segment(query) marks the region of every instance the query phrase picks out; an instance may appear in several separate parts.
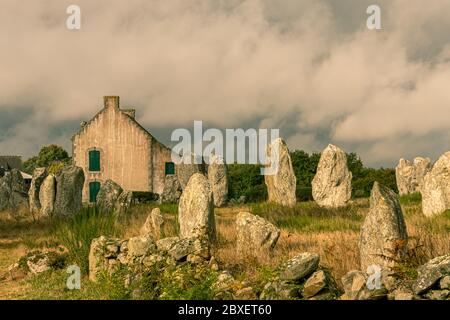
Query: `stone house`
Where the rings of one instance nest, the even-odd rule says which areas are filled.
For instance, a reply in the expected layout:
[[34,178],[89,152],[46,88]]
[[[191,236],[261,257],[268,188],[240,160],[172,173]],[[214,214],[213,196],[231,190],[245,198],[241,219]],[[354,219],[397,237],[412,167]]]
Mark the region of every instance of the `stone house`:
[[171,159],[171,150],[157,140],[135,120],[135,109],[120,109],[119,96],[104,96],[104,108],[96,114],[89,122],[83,122],[79,131],[72,138],[73,164],[84,169],[85,183],[83,190],[83,202],[95,202],[100,187],[106,180],[110,179],[116,182],[125,190],[130,191],[151,192],[161,194],[163,190],[166,175],[175,173],[175,166]]

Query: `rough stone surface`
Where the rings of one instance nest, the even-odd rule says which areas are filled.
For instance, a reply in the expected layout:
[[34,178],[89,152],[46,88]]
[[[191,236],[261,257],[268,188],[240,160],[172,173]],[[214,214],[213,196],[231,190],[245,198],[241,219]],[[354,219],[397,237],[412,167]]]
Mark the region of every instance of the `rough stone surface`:
[[304,298],[310,298],[316,295],[317,294],[327,286],[327,277],[324,271],[323,270],[319,270],[312,274],[312,276],[308,278],[303,287],[302,294]]
[[118,198],[116,204],[116,212],[122,215],[128,213],[130,209],[133,204],[133,193],[130,191],[123,191]]
[[217,207],[222,207],[227,203],[228,199],[228,172],[226,164],[224,162],[223,158],[217,155],[212,155],[209,160],[208,173],[208,179],[213,193],[214,205]]
[[112,180],[108,179],[102,184],[97,196],[97,205],[104,210],[108,211],[112,211],[116,210],[118,200],[123,191],[120,185]]
[[56,197],[56,182],[55,178],[53,174],[49,174],[42,183],[40,187],[39,194],[39,199],[41,207],[40,212],[40,217],[48,217],[53,215],[54,209],[54,205]]
[[103,236],[100,237],[92,240],[90,248],[89,257],[89,279],[92,281],[96,281],[98,276],[101,272],[110,272],[114,270],[114,263],[110,263],[110,259],[112,261],[117,259],[121,244],[119,239],[108,239]]
[[29,208],[32,215],[36,217],[40,216],[41,206],[39,195],[40,189],[43,182],[47,176],[48,172],[46,168],[36,168],[33,173],[31,185],[28,193],[29,197]]
[[360,238],[359,242],[361,270],[367,270],[367,266],[374,265],[390,268],[395,266],[398,262],[403,260],[406,253],[406,248],[408,236],[403,216],[401,207],[398,200],[398,196],[392,191],[385,187],[381,186],[375,181],[371,194],[370,201],[370,209],[361,228]]
[[341,296],[340,300],[377,300],[386,298],[387,294],[387,289],[381,284],[380,288],[369,289],[367,285],[368,279],[368,275],[365,273],[358,270],[352,270],[342,277],[341,282],[342,282],[345,293]]
[[[185,189],[192,175],[199,173],[204,174],[205,170],[201,157],[194,154],[185,154],[181,159],[181,163],[176,165],[176,173],[179,183],[183,191]],[[197,159],[197,161],[194,160]]]
[[153,237],[148,235],[146,236],[134,237],[129,239],[127,245],[128,251],[128,255],[129,259],[133,259],[137,258],[142,257],[149,254],[150,252],[155,250],[156,246]]
[[182,260],[191,256],[191,258],[194,256],[203,259],[210,259],[210,253],[208,245],[200,239],[196,237],[192,237],[190,238],[183,238],[173,243],[168,251],[169,255],[177,261]]
[[182,189],[180,183],[179,183],[177,175],[173,174],[171,175],[166,175],[165,179],[164,188],[160,198],[161,203],[176,203],[178,202],[182,192]]
[[319,260],[319,254],[306,252],[298,255],[288,261],[283,267],[280,273],[280,279],[287,281],[298,281],[308,276],[314,272],[318,267],[320,258]]
[[11,171],[6,173],[4,177],[0,178],[0,211],[11,209],[15,210],[21,207],[28,207],[28,195],[23,178],[19,170],[13,169]]
[[237,243],[236,246],[238,252],[245,255],[273,249],[277,242],[280,235],[280,230],[275,226],[267,221],[263,218],[247,212],[240,212],[236,218]]
[[422,208],[424,215],[431,216],[443,213],[445,210],[450,209],[450,151],[442,155],[433,166],[433,167],[425,176],[421,187],[422,201]]
[[427,293],[425,296],[427,299],[432,300],[447,300],[447,299],[450,295],[450,291],[448,290],[432,290],[428,292]]
[[163,251],[168,251],[181,239],[178,237],[167,237],[169,238],[164,238],[157,241],[156,242],[157,249]]
[[296,178],[287,146],[284,140],[278,138],[269,145],[267,149],[267,153],[268,159],[271,159],[271,163],[275,163],[278,158],[278,164],[276,172],[273,174],[268,174],[264,175],[265,183],[267,187],[268,195],[268,201],[287,206],[293,206],[296,202]]
[[278,279],[274,279],[273,281],[269,281],[264,287],[260,295],[260,300],[289,300],[294,299],[299,297],[299,290],[297,285]]
[[323,151],[321,155],[316,174],[312,181],[312,196],[319,206],[331,208],[335,208],[345,206],[351,197],[352,185],[351,187],[352,174],[349,170],[347,164],[347,158],[345,152],[336,146],[329,144]]
[[418,268],[418,278],[417,278],[414,286],[414,290],[416,294],[421,294],[426,291],[433,287],[440,279],[445,277],[446,275],[450,275],[450,254],[448,255],[441,256],[433,259]]
[[148,216],[142,228],[141,229],[141,235],[152,235],[155,239],[159,239],[161,235],[162,227],[164,223],[164,219],[159,208],[154,208]]
[[444,290],[445,289],[450,289],[450,275],[443,277],[440,281],[440,289]]
[[206,237],[210,241],[214,241],[216,237],[213,197],[212,191],[207,178],[203,174],[195,173],[190,179],[184,190],[179,203],[178,217],[180,229],[180,238],[201,237]]
[[398,164],[396,168],[396,178],[398,190],[400,195],[407,195],[415,192],[419,192],[424,177],[431,169],[431,160],[428,158],[416,157],[412,163],[409,161],[404,159],[400,159]]
[[35,275],[46,271],[50,269],[48,256],[44,254],[43,255],[41,254],[42,255],[37,255],[31,256],[28,258],[26,262],[29,269],[31,273]]
[[76,214],[82,207],[82,194],[84,182],[85,179],[83,170],[79,167],[71,165],[62,169],[56,176],[56,185],[57,189],[56,194],[56,198],[54,206],[54,212],[56,216],[68,216]]

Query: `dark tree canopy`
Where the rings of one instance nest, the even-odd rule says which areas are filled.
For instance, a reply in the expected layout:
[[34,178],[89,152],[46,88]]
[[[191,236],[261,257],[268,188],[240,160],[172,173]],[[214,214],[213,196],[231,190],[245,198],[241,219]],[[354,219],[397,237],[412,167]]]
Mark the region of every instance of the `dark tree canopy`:
[[32,174],[35,168],[41,167],[45,167],[58,166],[58,164],[69,162],[70,158],[66,150],[59,146],[51,144],[53,145],[43,146],[38,155],[31,158],[24,162],[23,166],[23,170],[28,173]]
[[[352,197],[369,197],[374,181],[378,182],[397,192],[395,170],[390,168],[383,168],[377,169],[364,167],[362,160],[356,153],[347,153],[347,160],[349,169],[352,173]],[[228,166],[230,175],[229,194],[230,198],[238,199],[241,196],[245,196],[248,201],[252,202],[257,201],[264,201],[268,195],[264,181],[264,177],[260,175],[259,166],[255,165],[247,165],[233,164]],[[296,194],[299,201],[303,201],[312,200],[312,193],[311,182],[315,175],[320,157],[320,153],[313,153],[309,154],[302,150],[295,150],[290,153],[295,174],[297,179]]]

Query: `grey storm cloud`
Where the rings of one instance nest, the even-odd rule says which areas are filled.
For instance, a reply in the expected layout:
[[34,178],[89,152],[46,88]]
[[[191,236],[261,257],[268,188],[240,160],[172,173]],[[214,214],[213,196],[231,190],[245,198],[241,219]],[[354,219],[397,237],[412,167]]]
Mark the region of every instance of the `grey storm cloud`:
[[[449,148],[450,84],[450,0],[404,0],[376,1],[354,0],[133,0],[41,0],[24,3],[13,0],[0,0],[0,154],[21,154],[26,157],[36,153],[43,144],[56,143],[70,149],[70,138],[81,120],[89,120],[101,107],[102,95],[121,95],[121,105],[136,107],[138,120],[162,141],[169,144],[171,129],[181,127],[192,128],[193,120],[203,120],[206,127],[235,128],[246,126],[280,128],[291,149],[320,151],[329,141],[361,155],[366,164],[374,166],[392,166],[400,157],[429,156],[435,158]],[[66,9],[71,4],[80,5],[82,15],[82,28],[78,32],[65,29]],[[382,8],[382,30],[371,31],[366,28],[366,8],[375,2]]]

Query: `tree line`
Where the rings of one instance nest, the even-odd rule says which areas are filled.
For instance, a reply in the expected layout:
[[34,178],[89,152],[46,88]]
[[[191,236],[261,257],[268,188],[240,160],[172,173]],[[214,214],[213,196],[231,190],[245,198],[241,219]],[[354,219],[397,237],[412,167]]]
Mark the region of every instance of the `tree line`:
[[[264,181],[264,177],[260,173],[260,165],[233,164],[228,165],[229,179],[229,199],[238,199],[243,196],[249,202],[253,202],[264,201],[267,197],[267,190]],[[347,161],[349,169],[352,173],[352,193],[353,197],[369,197],[374,181],[377,181],[398,193],[396,182],[395,173],[395,169],[391,168],[381,168],[377,169],[365,167],[360,157],[355,153],[347,153]],[[296,193],[298,200],[303,201],[312,200],[312,193],[311,182],[315,175],[320,158],[320,153],[308,153],[302,150],[295,150],[290,153],[293,167],[297,180]],[[31,175],[36,167],[48,167],[50,172],[55,172],[71,160],[67,152],[62,147],[55,145],[49,145],[42,148],[38,154],[24,162],[23,170]]]

